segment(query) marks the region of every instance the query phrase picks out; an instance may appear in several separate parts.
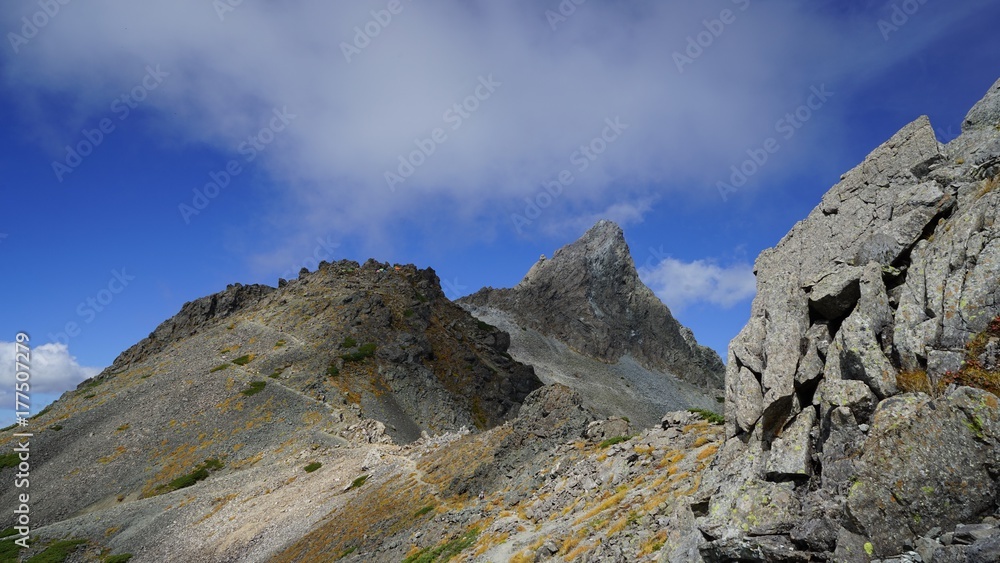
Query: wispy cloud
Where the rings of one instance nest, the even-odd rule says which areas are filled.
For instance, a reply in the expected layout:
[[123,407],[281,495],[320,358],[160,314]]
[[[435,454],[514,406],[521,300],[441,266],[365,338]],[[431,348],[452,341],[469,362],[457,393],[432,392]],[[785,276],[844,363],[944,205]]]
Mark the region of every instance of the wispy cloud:
[[[267,125],[259,117],[280,106],[301,117],[253,163],[272,174],[281,201],[266,203],[291,232],[369,232],[374,240],[397,218],[431,224],[441,220],[444,205],[452,222],[473,224],[486,216],[514,231],[507,218],[564,169],[574,171],[574,181],[541,220],[542,234],[574,216],[614,208],[615,202],[642,201],[655,193],[684,190],[717,199],[714,184],[720,174],[814,84],[827,83],[847,100],[856,77],[871,76],[922,47],[926,29],[953,25],[982,4],[930,5],[886,43],[875,22],[885,15],[877,8],[848,13],[811,4],[721,0],[693,3],[591,1],[581,5],[554,31],[545,13],[558,2],[409,1],[386,21],[387,1],[244,3],[221,18],[205,0],[178,0],[135,3],[95,0],[63,6],[58,19],[27,43],[3,55],[4,78],[22,93],[27,138],[38,139],[56,159],[109,109],[108,102],[127,94],[146,65],[157,65],[171,76],[139,108],[149,119],[129,121],[129,127],[147,127],[164,145],[201,144],[234,155],[249,133]],[[630,123],[629,132],[580,173],[571,158],[608,115]],[[707,29],[704,22],[735,6],[740,15],[680,74],[671,56]],[[400,156],[434,145],[434,151],[404,183],[389,191],[384,173],[397,170]],[[16,31],[25,14],[6,4],[0,9],[0,27]],[[470,101],[484,76],[500,84],[486,102]],[[205,178],[192,178],[191,186],[178,186],[178,203],[186,201]],[[633,203],[620,220],[639,221],[646,209]],[[38,99],[59,99],[58,112]]]
[[708,260],[696,260],[692,262],[684,262],[671,257],[667,257],[654,266],[640,268],[640,277],[668,307],[676,313],[692,305],[705,303],[725,308],[730,307],[753,297],[756,290],[756,281],[751,264],[741,263],[723,266]]

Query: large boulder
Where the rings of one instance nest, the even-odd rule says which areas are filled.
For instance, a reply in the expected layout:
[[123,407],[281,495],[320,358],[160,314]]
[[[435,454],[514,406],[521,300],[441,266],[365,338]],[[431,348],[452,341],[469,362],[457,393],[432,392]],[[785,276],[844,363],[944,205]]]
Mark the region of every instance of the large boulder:
[[871,541],[878,555],[889,555],[901,552],[906,545],[935,527],[950,529],[963,522],[977,521],[995,510],[1000,492],[996,477],[1000,472],[1000,403],[995,395],[977,389],[963,387],[935,401],[918,394],[901,395],[882,402],[875,413],[871,431],[858,464],[857,480],[850,490],[846,505],[851,520]]

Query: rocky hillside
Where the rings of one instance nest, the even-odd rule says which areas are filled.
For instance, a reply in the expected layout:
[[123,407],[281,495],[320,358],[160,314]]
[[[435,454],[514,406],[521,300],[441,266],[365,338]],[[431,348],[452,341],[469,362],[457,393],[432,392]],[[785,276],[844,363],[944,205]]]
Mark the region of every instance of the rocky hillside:
[[713,391],[722,387],[725,368],[716,352],[697,343],[691,331],[676,321],[666,306],[640,280],[621,228],[609,221],[600,221],[575,242],[557,250],[551,259],[541,258],[515,287],[508,289],[485,288],[457,302],[479,318],[510,332],[512,339],[510,352],[516,359],[533,365],[544,382],[560,382],[580,391],[586,403],[601,414],[626,416],[643,426],[655,425],[665,411],[695,406],[721,410]]
[[[141,364],[190,338],[207,348],[216,338],[205,338],[205,332],[222,329],[220,350],[205,350],[203,354],[221,357],[251,356],[255,372],[316,399],[386,423],[388,434],[401,443],[419,438],[421,431],[441,432],[465,426],[486,429],[512,417],[527,393],[541,385],[530,368],[513,361],[507,353],[509,335],[474,319],[446,300],[433,270],[371,262],[362,265],[349,261],[322,264],[316,272],[302,271],[296,281],[279,280],[278,287],[233,285],[223,292],[185,304],[177,315],[160,325],[151,335],[119,356],[108,370],[84,385],[92,385]],[[261,341],[273,341],[273,346],[260,346]]]

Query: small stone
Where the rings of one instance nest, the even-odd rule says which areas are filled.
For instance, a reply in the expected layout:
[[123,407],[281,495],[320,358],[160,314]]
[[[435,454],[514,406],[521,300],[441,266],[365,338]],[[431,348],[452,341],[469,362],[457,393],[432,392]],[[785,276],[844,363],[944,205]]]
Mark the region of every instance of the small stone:
[[990,524],[983,524],[963,525],[961,524],[956,527],[954,534],[954,542],[961,544],[971,544],[977,541],[995,536],[1000,534],[1000,529],[997,528]]
[[934,551],[943,546],[940,542],[930,537],[923,537],[916,540],[916,551],[919,553],[922,560],[928,562],[933,561],[933,557]]

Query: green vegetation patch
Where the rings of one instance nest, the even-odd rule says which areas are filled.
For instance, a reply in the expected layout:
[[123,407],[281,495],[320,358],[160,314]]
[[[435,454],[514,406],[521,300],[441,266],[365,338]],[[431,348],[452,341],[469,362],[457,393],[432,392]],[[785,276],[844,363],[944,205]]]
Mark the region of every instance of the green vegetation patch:
[[104,559],[104,563],[125,563],[132,559],[133,554],[129,553],[122,554],[112,555]]
[[69,556],[74,551],[81,545],[87,544],[87,541],[82,539],[71,539],[58,541],[50,545],[43,551],[28,559],[26,563],[63,563]]
[[340,345],[340,347],[345,349],[350,348],[357,346],[357,342],[351,337],[347,336]]
[[0,455],[0,469],[11,467],[16,467],[20,461],[19,457],[17,453],[11,452],[12,453]]
[[342,559],[353,553],[353,552],[357,550],[357,546],[351,546],[344,550],[337,558],[337,560]]
[[599,448],[603,449],[616,444],[624,442],[632,438],[628,436],[616,436],[603,441],[599,444]]
[[339,356],[346,362],[359,362],[374,355],[377,347],[375,343],[367,343],[358,347],[357,351]]
[[169,483],[160,487],[156,491],[157,494],[162,494],[189,487],[203,480],[207,479],[212,471],[220,469],[225,465],[221,461],[215,458],[210,458],[190,473],[173,480]]
[[254,359],[254,354],[248,354],[232,360],[232,363],[239,366],[244,366],[249,363]]
[[217,366],[211,369],[210,368],[210,373],[212,373],[227,369],[228,369],[230,365],[229,363],[225,363]]
[[275,349],[280,348],[286,345],[287,344],[286,340],[282,339],[280,339],[275,343],[274,347]]
[[328,367],[326,371],[326,375],[333,377],[339,376],[340,372],[338,366],[333,362],[331,362]]
[[249,388],[242,391],[242,394],[246,396],[252,396],[263,391],[266,386],[266,381],[254,381],[250,383]]
[[355,479],[352,483],[348,489],[349,490],[357,489],[364,485],[370,475],[365,474]]
[[426,548],[415,554],[404,559],[403,563],[424,563],[447,562],[453,557],[472,545],[476,540],[480,532],[479,528],[473,528],[461,536],[432,548]]
[[705,420],[713,424],[722,424],[726,421],[723,416],[710,410],[698,408],[693,408],[688,411],[698,415]]
[[12,527],[0,531],[0,538],[5,538],[16,535],[17,534],[16,530]]
[[414,518],[418,518],[432,511],[436,508],[434,505],[427,505],[417,510],[414,514]]
[[322,467],[322,463],[320,462],[312,462],[305,466],[304,469],[307,473],[310,473],[315,471]]
[[50,429],[56,431],[60,431],[64,428],[62,425],[56,424],[51,426],[50,425]]
[[20,546],[14,543],[15,539],[10,539],[8,540],[0,541],[0,561],[7,562],[14,562],[19,561],[18,555],[21,549]]

